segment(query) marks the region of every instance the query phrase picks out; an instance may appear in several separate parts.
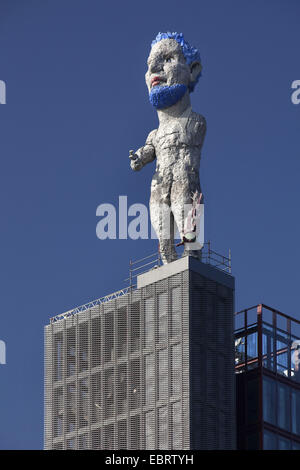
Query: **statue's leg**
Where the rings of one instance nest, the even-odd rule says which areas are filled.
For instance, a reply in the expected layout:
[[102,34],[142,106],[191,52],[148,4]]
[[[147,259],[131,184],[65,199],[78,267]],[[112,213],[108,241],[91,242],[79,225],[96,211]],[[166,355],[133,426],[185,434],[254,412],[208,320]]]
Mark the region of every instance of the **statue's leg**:
[[159,241],[161,258],[164,264],[169,263],[177,259],[177,254],[174,245],[174,217],[171,211],[170,198],[170,186],[164,182],[160,182],[157,178],[153,178],[151,187],[150,208],[150,214],[151,222]]
[[167,217],[169,220],[168,224],[169,226],[168,232],[163,229],[160,235],[159,240],[161,257],[163,262],[163,264],[167,264],[177,259],[177,255],[174,244],[174,217],[169,208],[168,212],[163,209],[161,213],[163,221],[162,224],[166,223]]
[[[185,223],[189,209],[193,208],[192,207],[192,196],[197,190],[200,195],[201,190],[198,177],[187,178],[179,180],[173,182],[171,194],[171,205],[172,211],[174,215],[175,221],[182,241],[183,239]],[[192,256],[200,260],[201,260],[202,254],[201,250],[196,250],[188,249],[188,245],[189,244],[185,243],[183,252],[182,256]]]

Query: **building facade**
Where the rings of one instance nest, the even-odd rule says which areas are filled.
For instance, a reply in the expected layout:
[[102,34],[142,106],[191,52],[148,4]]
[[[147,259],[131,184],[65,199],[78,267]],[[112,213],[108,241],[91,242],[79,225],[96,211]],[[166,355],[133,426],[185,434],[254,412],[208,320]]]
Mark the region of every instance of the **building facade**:
[[129,289],[96,301],[53,318],[45,328],[45,449],[235,449],[234,341],[233,322],[234,300],[234,277],[212,266],[189,257],[185,257],[138,276],[137,289]]
[[236,365],[237,441],[237,449],[294,450],[300,450],[300,362],[299,358],[300,344],[300,325],[299,321],[265,305],[257,305],[236,314],[236,329],[235,333]]

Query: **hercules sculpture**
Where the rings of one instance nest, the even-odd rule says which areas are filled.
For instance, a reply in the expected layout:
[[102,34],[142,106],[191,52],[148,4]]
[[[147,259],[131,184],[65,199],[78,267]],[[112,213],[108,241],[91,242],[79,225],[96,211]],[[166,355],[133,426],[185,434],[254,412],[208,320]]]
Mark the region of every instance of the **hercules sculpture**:
[[[185,246],[184,255],[187,254],[187,245],[185,235],[186,214],[184,210],[184,206],[192,204],[202,196],[200,184],[199,173],[201,152],[206,130],[206,122],[204,117],[194,112],[191,108],[190,94],[194,89],[201,74],[200,56],[198,50],[190,46],[184,39],[182,33],[171,33],[159,33],[153,42],[148,60],[148,69],[145,76],[150,102],[157,110],[159,124],[158,128],[150,132],[144,146],[138,149],[135,153],[130,150],[131,168],[136,171],[140,170],[143,166],[156,159],[156,171],[153,177],[151,186],[150,209],[151,222],[159,240],[161,256],[164,263],[169,263],[176,259],[177,255],[174,244],[174,220],[176,224],[182,240]],[[167,212],[168,208],[170,221],[167,232],[164,228],[164,222]],[[189,253],[200,258],[200,251],[191,250]]]

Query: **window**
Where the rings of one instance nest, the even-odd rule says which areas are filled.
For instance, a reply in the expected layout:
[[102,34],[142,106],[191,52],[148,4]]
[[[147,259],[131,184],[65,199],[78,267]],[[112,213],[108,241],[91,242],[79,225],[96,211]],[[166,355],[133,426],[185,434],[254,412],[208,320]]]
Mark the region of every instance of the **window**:
[[78,437],[79,445],[79,450],[87,450],[89,448],[88,441],[88,434],[83,434]]
[[92,449],[95,450],[100,450],[101,448],[101,433],[100,429],[96,429],[91,432],[92,439]]
[[150,411],[145,413],[145,446],[146,450],[156,449],[155,448],[155,431],[154,433],[155,420],[154,411]]
[[130,391],[130,406],[132,410],[135,409],[140,406],[140,359],[136,359],[131,361],[131,370]]
[[268,377],[264,376],[263,379],[263,420],[289,432],[300,435],[300,391],[292,389],[290,386],[280,382],[277,382]]
[[167,349],[163,349],[158,352],[158,400],[162,400],[166,398],[168,393],[168,353]]
[[74,374],[75,374],[76,368],[76,331],[75,327],[70,327],[72,328],[67,329],[67,375],[70,376]]
[[182,370],[181,363],[182,365],[181,350],[181,346],[180,344],[176,344],[171,347],[171,392],[172,396],[175,395],[179,394],[181,390],[181,374]]
[[89,412],[88,407],[89,403],[89,385],[88,380],[89,379],[85,378],[79,381],[79,428],[84,427],[88,425],[89,421]]
[[140,447],[140,417],[139,415],[135,415],[130,418],[130,428],[131,426],[130,438],[131,442],[130,447],[133,450],[138,450]]
[[279,383],[278,384],[278,395],[277,404],[278,422],[278,426],[288,431],[290,430],[290,398],[289,387],[283,384]]
[[179,287],[173,288],[171,292],[171,303],[172,307],[171,318],[171,336],[175,336],[180,334],[181,330],[181,290],[180,285]]
[[118,449],[127,449],[127,421],[125,420],[123,420],[118,422]]
[[292,444],[292,450],[300,450],[300,443],[292,440],[291,442]]
[[56,450],[63,450],[63,442],[58,442],[54,444],[53,445],[53,449]]
[[[300,381],[300,368],[299,364],[300,360],[300,346],[294,346],[296,345],[293,346],[297,348],[295,349],[290,349],[291,357],[291,369],[292,367],[291,374],[291,378],[295,381],[299,383]],[[292,341],[296,340],[296,338],[292,336]]]
[[139,349],[140,345],[140,306],[139,302],[136,302],[132,304],[131,311],[131,351],[133,352]]
[[91,415],[92,423],[96,423],[101,421],[102,408],[101,391],[101,373],[99,372],[100,373],[93,374],[91,378],[92,394],[91,401],[92,399]]
[[276,426],[276,382],[271,379],[267,377],[263,377],[263,417],[264,421],[268,422]]
[[235,365],[237,365],[243,363],[245,360],[245,336],[235,337]]
[[67,449],[70,450],[75,450],[76,448],[76,438],[70,438],[72,439],[68,439],[67,442]]
[[158,409],[158,449],[163,450],[167,450],[168,448],[168,419],[167,406],[164,406]]
[[64,410],[63,405],[63,388],[61,387],[54,390],[54,437],[58,437],[62,435],[63,431],[63,414]]
[[257,357],[257,332],[253,332],[253,333],[247,335],[247,357],[248,361],[252,359]]
[[105,362],[109,362],[114,359],[114,319],[113,312],[110,312],[105,314],[104,321],[104,331],[105,345],[104,360]]
[[91,344],[92,349],[91,354],[91,366],[94,367],[101,365],[101,321],[100,317],[96,317],[91,319],[91,338],[92,346]]
[[145,404],[149,404],[153,402],[154,401],[155,379],[154,357],[154,353],[152,353],[146,356],[145,357]]
[[117,388],[117,400],[118,414],[123,413],[126,411],[127,405],[127,364],[123,364],[118,367]]
[[274,357],[273,353],[274,347],[274,328],[268,324],[264,322],[263,323],[263,329],[262,334],[263,332],[262,345],[262,352],[264,357],[265,355],[265,358],[263,358],[263,366],[271,370],[274,370],[274,361],[273,357]]
[[76,419],[76,388],[74,383],[67,385],[67,432],[70,432],[75,431]]
[[55,370],[54,374],[55,380],[62,380],[62,376],[63,358],[63,334],[61,333],[57,333],[54,337],[54,364]]
[[290,440],[283,437],[282,436],[278,436],[278,449],[281,450],[290,450],[291,446],[291,442]]
[[300,435],[300,390],[292,390],[292,397],[291,401],[292,411],[291,416],[292,414],[292,433]]
[[114,378],[113,369],[109,369],[105,371],[104,393],[104,406],[105,418],[107,418],[111,417],[113,413],[114,403]]
[[181,403],[182,402],[178,401],[171,405],[171,413],[172,431],[171,435],[172,441],[172,449],[182,449],[182,408]]
[[167,292],[163,292],[158,295],[158,342],[162,342],[167,340],[168,322],[168,296]]
[[249,425],[251,424],[255,424],[258,420],[259,404],[259,400],[258,389],[259,391],[258,379],[253,379],[248,381],[247,386],[247,421]]
[[265,430],[264,432],[263,439],[263,449],[266,450],[276,450],[277,448],[277,435],[269,431]]
[[144,336],[145,340],[144,345],[146,348],[153,347],[154,345],[154,298],[150,298],[145,300],[145,309]]
[[126,307],[122,307],[122,308],[118,310],[118,333],[117,337],[118,347],[118,357],[121,357],[127,354],[127,311]]
[[115,446],[114,445],[114,425],[112,424],[108,425],[107,424],[104,428],[104,449],[109,450],[113,450]]
[[288,334],[280,330],[277,330],[277,339],[276,343],[277,357],[277,372],[283,375],[288,375],[288,349],[289,341]]
[[84,371],[88,369],[88,351],[89,347],[88,328],[88,322],[85,322],[79,325],[79,370],[80,372]]

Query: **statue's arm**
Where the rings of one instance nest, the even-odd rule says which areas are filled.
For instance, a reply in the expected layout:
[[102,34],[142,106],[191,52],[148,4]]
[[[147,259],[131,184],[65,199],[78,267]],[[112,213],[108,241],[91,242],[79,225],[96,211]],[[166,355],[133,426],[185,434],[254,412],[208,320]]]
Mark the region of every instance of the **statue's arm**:
[[197,114],[197,122],[195,127],[197,146],[198,144],[201,148],[202,146],[205,138],[207,126],[206,124],[206,120],[204,116]]
[[136,152],[130,151],[130,155],[129,157],[131,160],[130,164],[132,169],[135,171],[139,171],[142,167],[151,162],[156,158],[155,149],[153,141],[154,137],[156,133],[156,130],[153,130],[148,136],[145,145],[137,150]]

